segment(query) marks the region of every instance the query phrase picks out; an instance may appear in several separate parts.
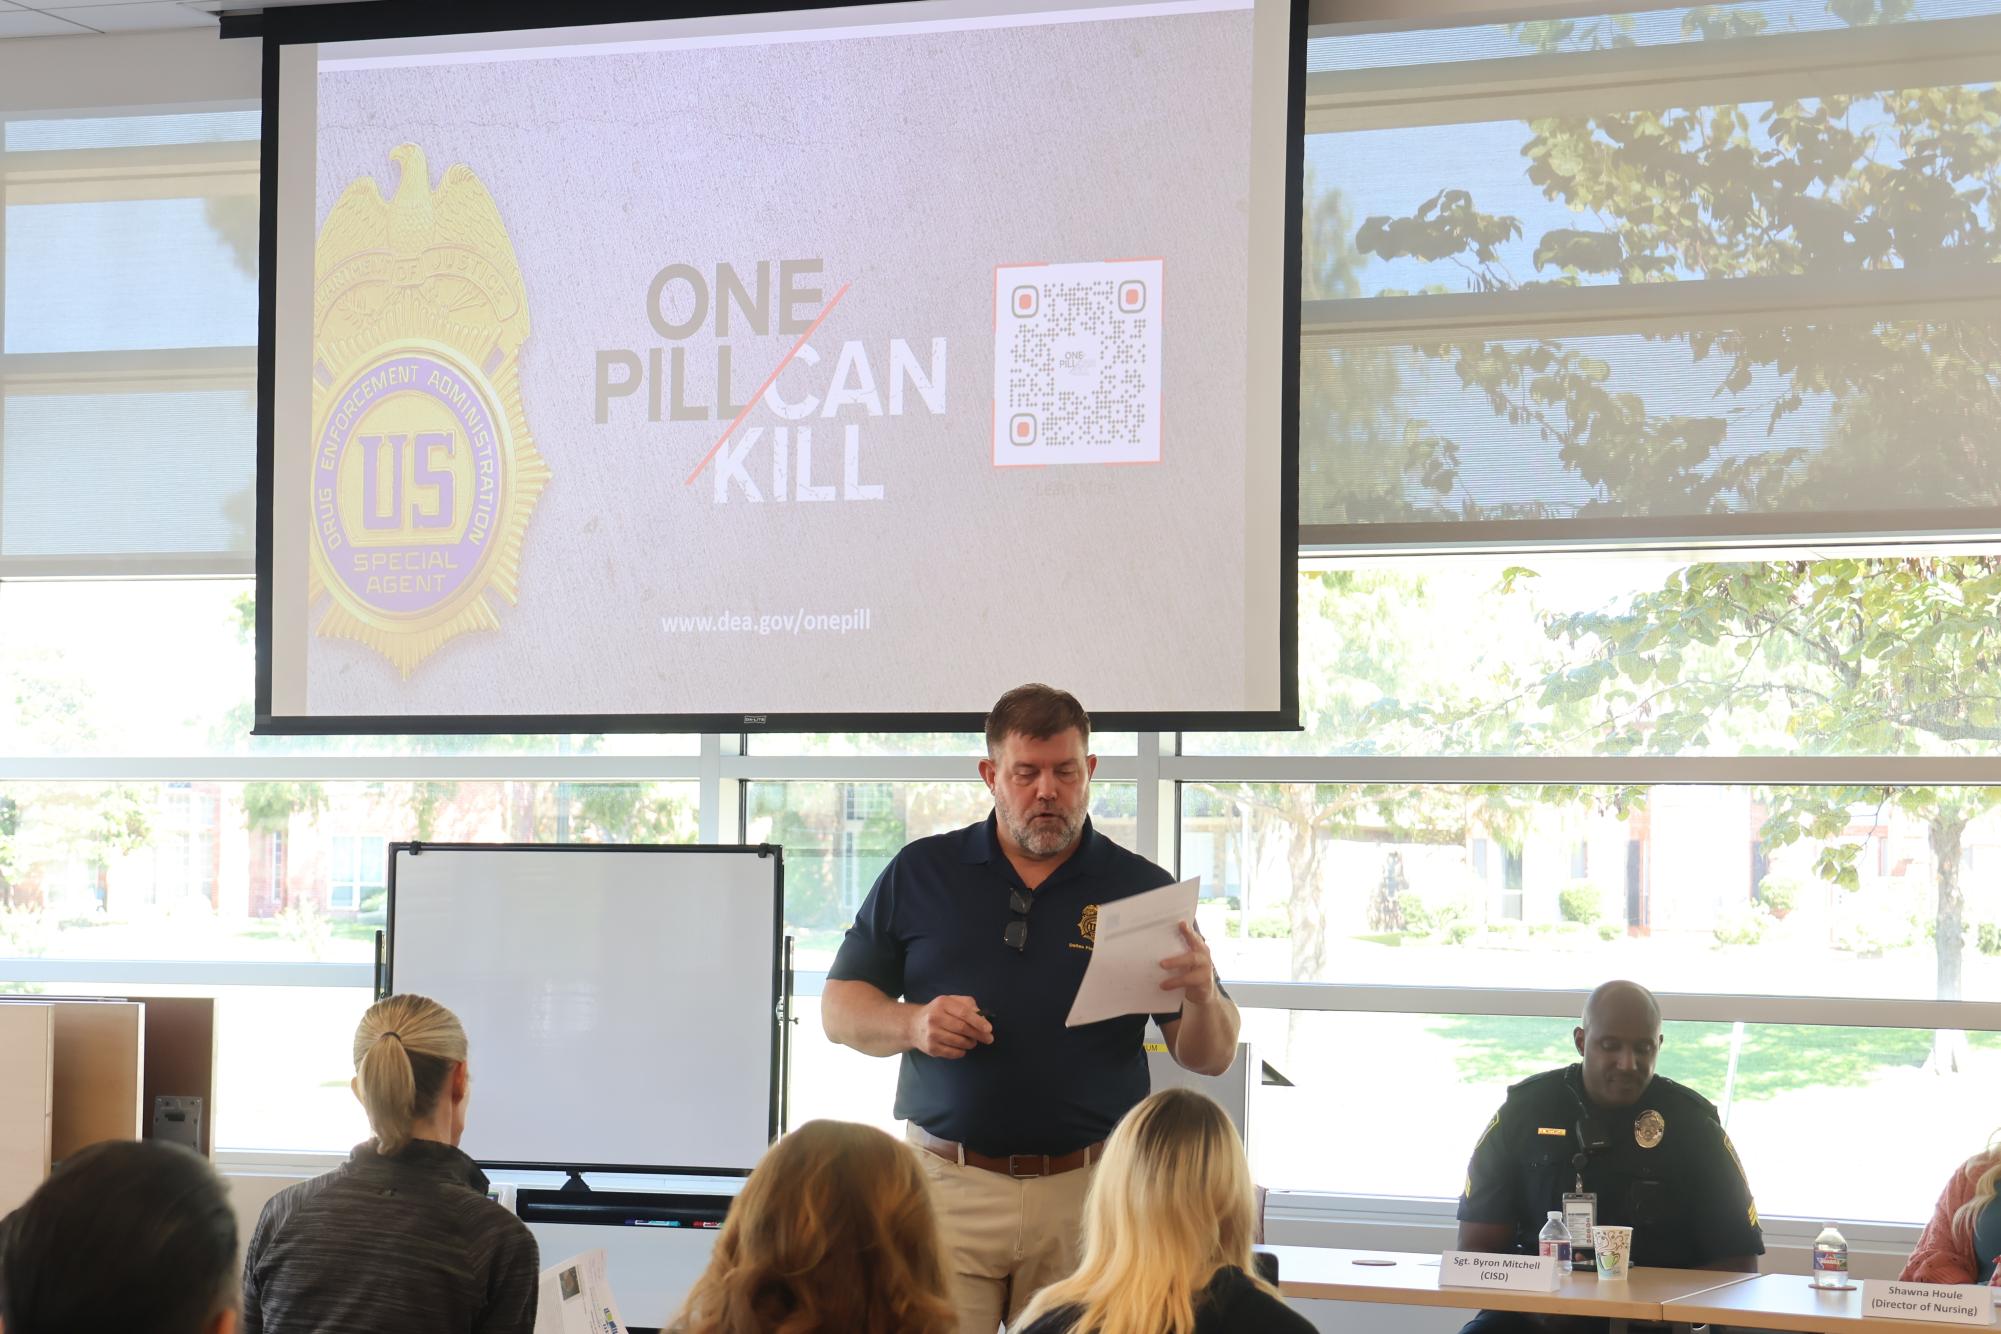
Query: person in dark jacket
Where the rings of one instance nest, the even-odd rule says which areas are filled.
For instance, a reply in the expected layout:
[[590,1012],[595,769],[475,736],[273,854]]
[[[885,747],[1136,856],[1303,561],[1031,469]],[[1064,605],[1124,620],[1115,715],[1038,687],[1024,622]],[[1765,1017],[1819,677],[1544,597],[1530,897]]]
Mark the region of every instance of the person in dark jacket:
[[1242,1145],[1225,1110],[1196,1091],[1176,1088],[1154,1093],[1131,1110],[1110,1136],[1085,1203],[1083,1258],[1075,1274],[1044,1289],[1026,1308],[1014,1334],[1312,1334],[1313,1325],[1286,1305],[1275,1288],[1254,1273],[1252,1254],[1255,1212],[1254,1190]]
[[524,1223],[488,1197],[488,1180],[457,1144],[465,1129],[469,1084],[466,1034],[454,1014],[429,998],[405,994],[382,1000],[366,1011],[355,1036],[353,1088],[375,1133],[332,1172],[284,1190],[266,1205],[249,1244],[243,1274],[243,1327],[247,1334],[531,1334],[535,1322],[539,1263],[538,1247]]
[[117,1331],[121,1334],[232,1334],[237,1320],[237,1294],[233,1280],[238,1233],[235,1216],[222,1183],[207,1160],[181,1146],[120,1140],[92,1145],[72,1155],[0,1227],[0,1326],[9,1334],[74,1334],[78,1331]]

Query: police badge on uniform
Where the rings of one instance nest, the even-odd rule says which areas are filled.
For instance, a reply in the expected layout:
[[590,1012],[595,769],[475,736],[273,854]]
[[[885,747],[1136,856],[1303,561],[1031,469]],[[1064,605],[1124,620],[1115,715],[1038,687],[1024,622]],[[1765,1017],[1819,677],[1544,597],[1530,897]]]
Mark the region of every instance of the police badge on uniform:
[[321,226],[315,251],[311,596],[332,595],[317,634],[359,641],[381,653],[404,675],[460,633],[499,627],[492,594],[514,603],[523,533],[550,474],[529,436],[520,396],[517,359],[530,329],[521,274],[508,234],[490,194],[467,165],[452,165],[433,191],[423,149],[406,142],[388,155],[402,169],[392,197],[385,199],[372,176],[349,184]]
[[1634,1135],[1636,1143],[1643,1149],[1651,1149],[1657,1147],[1663,1140],[1665,1133],[1665,1119],[1658,1110],[1648,1109],[1639,1114],[1634,1123]]

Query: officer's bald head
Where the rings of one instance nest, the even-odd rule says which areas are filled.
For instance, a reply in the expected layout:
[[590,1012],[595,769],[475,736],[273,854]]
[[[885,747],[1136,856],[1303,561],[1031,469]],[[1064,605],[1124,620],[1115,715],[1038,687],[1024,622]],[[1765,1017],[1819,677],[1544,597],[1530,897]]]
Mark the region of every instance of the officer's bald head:
[[1661,1019],[1658,1003],[1647,989],[1632,981],[1618,980],[1600,985],[1587,999],[1574,1039],[1582,1060],[1584,1089],[1594,1102],[1607,1107],[1630,1106],[1642,1097],[1651,1081],[1661,1041]]
[[1591,992],[1584,1006],[1581,1023],[1588,1033],[1595,1023],[1640,1024],[1649,1026],[1657,1034],[1661,1021],[1658,1003],[1652,993],[1640,984],[1626,980],[1615,980],[1604,983]]

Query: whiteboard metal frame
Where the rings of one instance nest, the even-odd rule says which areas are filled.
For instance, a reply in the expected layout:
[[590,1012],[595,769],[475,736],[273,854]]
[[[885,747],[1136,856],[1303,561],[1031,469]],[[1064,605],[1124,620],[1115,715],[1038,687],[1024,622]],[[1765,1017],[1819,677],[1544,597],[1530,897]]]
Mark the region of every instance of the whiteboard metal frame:
[[[718,853],[750,854],[773,859],[770,1070],[767,1142],[775,1142],[784,1128],[791,996],[790,941],[784,930],[784,871],[782,846],[774,844],[630,844],[501,842],[491,843],[439,842],[408,840],[389,844],[385,909],[386,945],[381,954],[374,992],[377,1001],[392,995],[397,895],[397,859],[400,852],[415,857],[430,852],[634,853],[639,854]],[[676,1164],[563,1163],[479,1158],[481,1168],[567,1172],[576,1180],[585,1172],[740,1177],[748,1177],[752,1169]]]

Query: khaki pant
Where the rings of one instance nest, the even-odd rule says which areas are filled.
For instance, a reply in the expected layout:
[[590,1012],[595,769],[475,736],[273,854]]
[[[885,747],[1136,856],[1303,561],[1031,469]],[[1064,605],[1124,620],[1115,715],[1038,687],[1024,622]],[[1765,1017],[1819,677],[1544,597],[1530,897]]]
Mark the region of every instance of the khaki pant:
[[1095,1167],[1085,1168],[1045,1178],[1016,1178],[948,1161],[912,1143],[927,1180],[940,1229],[942,1257],[959,1317],[959,1334],[994,1334],[1004,1321],[1012,1322],[1040,1289],[1071,1274],[1079,1259],[1083,1204]]

